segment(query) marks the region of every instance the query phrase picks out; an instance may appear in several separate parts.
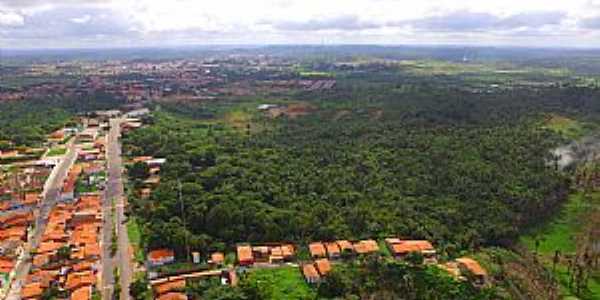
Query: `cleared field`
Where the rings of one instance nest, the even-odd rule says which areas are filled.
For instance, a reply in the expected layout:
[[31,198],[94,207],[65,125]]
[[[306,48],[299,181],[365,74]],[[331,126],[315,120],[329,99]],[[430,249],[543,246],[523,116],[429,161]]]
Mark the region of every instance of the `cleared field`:
[[251,271],[246,280],[249,280],[252,284],[256,284],[263,293],[264,299],[316,299],[316,293],[304,280],[298,267],[284,267],[279,268],[258,269]]

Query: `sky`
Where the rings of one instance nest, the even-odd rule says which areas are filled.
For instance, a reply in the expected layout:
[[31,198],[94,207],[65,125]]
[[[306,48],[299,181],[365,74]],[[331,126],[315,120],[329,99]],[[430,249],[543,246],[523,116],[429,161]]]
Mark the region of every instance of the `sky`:
[[26,49],[67,48],[165,47],[184,45],[265,44],[319,44],[448,45],[550,47],[585,47],[600,48],[600,0],[339,0],[81,0],[0,0],[0,48]]

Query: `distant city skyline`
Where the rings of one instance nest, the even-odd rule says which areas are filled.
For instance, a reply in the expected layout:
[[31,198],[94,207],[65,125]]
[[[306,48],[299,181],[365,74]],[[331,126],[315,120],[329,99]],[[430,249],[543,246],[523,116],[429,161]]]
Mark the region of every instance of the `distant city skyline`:
[[183,45],[246,44],[376,44],[506,46],[541,47],[600,47],[600,0],[539,1],[505,0],[501,1],[473,0],[456,1],[448,0],[419,1],[369,0],[293,0],[235,1],[231,0],[209,1],[176,0],[170,1],[132,0],[92,0],[88,1],[70,0],[0,0],[0,48],[25,49],[60,48],[170,47]]

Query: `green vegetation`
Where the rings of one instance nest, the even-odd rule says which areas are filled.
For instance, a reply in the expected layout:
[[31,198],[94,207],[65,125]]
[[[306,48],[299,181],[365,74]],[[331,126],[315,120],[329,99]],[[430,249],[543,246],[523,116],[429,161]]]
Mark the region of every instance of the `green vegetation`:
[[450,299],[496,299],[494,289],[477,290],[468,283],[457,281],[444,271],[435,266],[428,266],[420,264],[414,264],[373,256],[369,256],[360,261],[342,265],[336,265],[325,281],[318,288],[319,296],[328,299],[337,298],[350,299]]
[[545,122],[543,126],[565,137],[572,140],[576,140],[584,136],[587,130],[585,129],[583,124],[573,119],[565,117],[558,115],[550,115]]
[[583,200],[583,194],[579,192],[569,196],[569,200],[565,204],[563,208],[557,213],[557,217],[552,219],[553,220],[540,226],[527,235],[522,236],[521,241],[530,249],[535,252],[545,255],[553,255],[556,250],[560,251],[564,253],[574,252],[576,244],[576,233],[580,230],[581,215],[590,207]]
[[80,98],[68,98],[70,99],[48,97],[37,99],[28,99],[21,101],[0,103],[0,141],[5,140],[12,141],[15,145],[40,146],[46,139],[46,135],[64,126],[69,123],[75,114],[97,110],[114,108],[122,104],[122,102],[107,94],[99,92],[88,97]]
[[57,156],[61,156],[65,154],[66,154],[67,150],[65,147],[54,147],[56,148],[51,148],[47,153],[46,155],[50,157]]
[[251,270],[247,276],[246,280],[248,285],[255,286],[261,293],[261,298],[266,300],[271,299],[314,299],[317,292],[306,283],[298,267],[282,267],[273,269],[269,268]]
[[127,230],[129,241],[133,248],[135,258],[138,263],[143,264],[145,259],[145,254],[144,249],[142,245],[142,236],[141,229],[135,217],[129,217],[127,221]]

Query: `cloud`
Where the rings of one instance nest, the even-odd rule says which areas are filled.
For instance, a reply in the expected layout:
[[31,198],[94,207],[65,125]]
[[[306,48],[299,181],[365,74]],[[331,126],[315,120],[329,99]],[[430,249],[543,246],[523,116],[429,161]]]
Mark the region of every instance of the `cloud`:
[[558,25],[565,19],[566,13],[557,11],[543,12],[545,11],[533,12],[525,12],[502,17],[489,13],[462,11],[455,11],[444,15],[434,16],[402,23],[403,24],[408,24],[419,30],[424,30],[444,32],[463,32],[493,30],[511,30],[523,27],[530,28],[537,28],[549,25]]
[[530,28],[539,27],[550,25],[559,25],[567,16],[566,12],[556,11],[543,11],[539,12],[529,12],[521,13],[507,17],[501,20],[497,25],[502,28],[509,28],[526,27]]
[[24,17],[16,13],[12,12],[10,12],[0,11],[0,27],[6,26],[7,27],[14,27],[23,26],[24,24]]
[[595,16],[597,17],[591,17],[580,20],[579,24],[582,28],[589,29],[600,29],[600,16]]
[[357,16],[351,15],[345,15],[343,16],[338,16],[326,18],[311,19],[306,21],[286,21],[274,22],[272,25],[275,29],[291,31],[307,31],[330,30],[360,30],[380,27],[380,25],[371,22],[361,21]]
[[81,17],[71,18],[70,21],[77,24],[83,24],[87,23],[92,19],[91,16],[86,14],[87,15],[85,15]]
[[401,22],[396,24],[408,24],[417,29],[423,30],[440,31],[474,31],[492,28],[500,20],[495,15],[488,13],[483,13],[464,11],[456,11],[444,15],[428,17],[407,22]]

